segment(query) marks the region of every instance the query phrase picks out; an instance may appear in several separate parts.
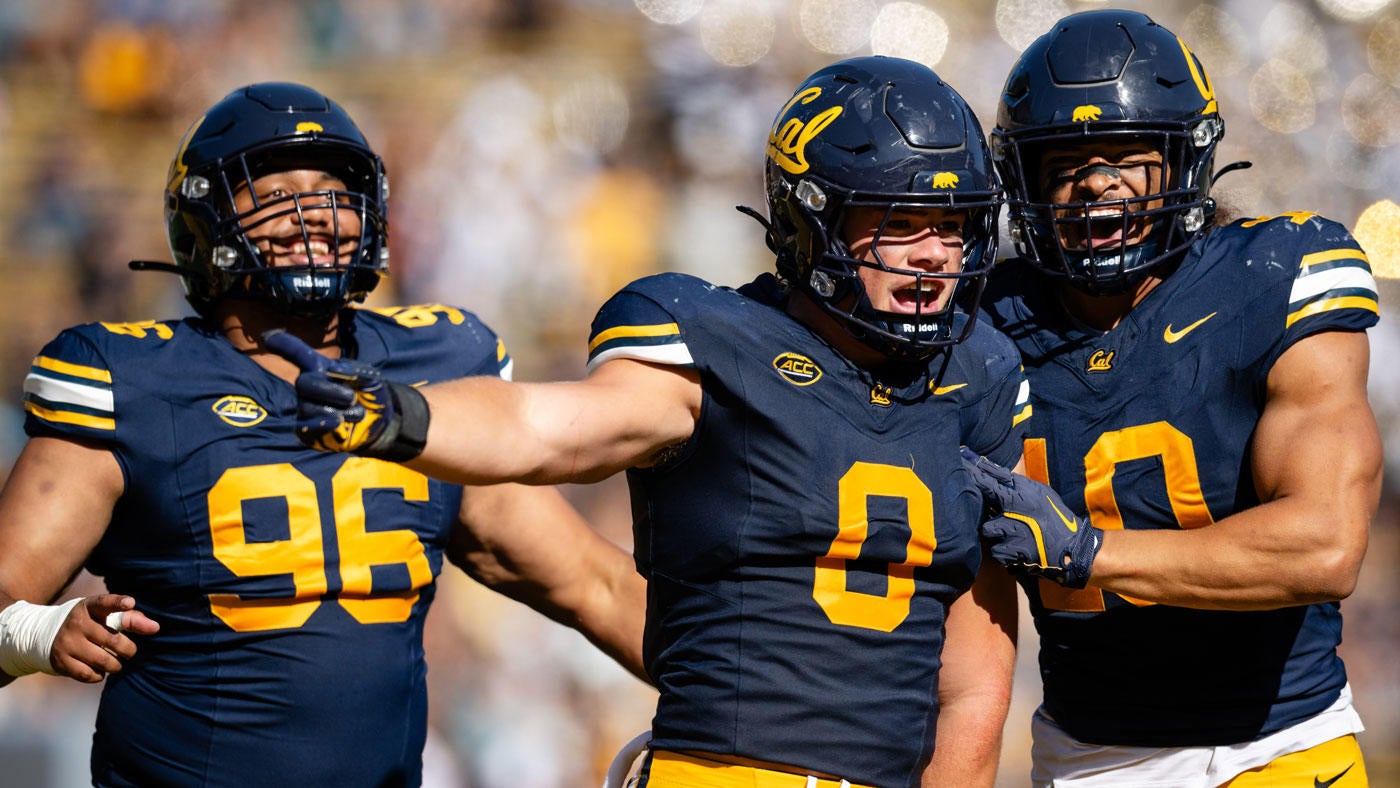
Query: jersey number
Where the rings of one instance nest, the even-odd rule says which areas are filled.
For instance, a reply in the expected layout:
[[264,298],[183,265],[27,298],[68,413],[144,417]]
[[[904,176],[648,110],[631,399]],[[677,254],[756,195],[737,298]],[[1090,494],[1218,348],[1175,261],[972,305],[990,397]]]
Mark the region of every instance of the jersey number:
[[[1164,421],[1102,433],[1085,457],[1085,480],[1084,499],[1091,523],[1102,530],[1121,530],[1125,526],[1113,489],[1113,478],[1118,463],[1154,457],[1160,458],[1168,497],[1177,525],[1184,529],[1203,527],[1214,522],[1204,498],[1193,443],[1190,437]],[[1096,612],[1105,610],[1103,592],[1092,585],[1076,591],[1042,579],[1038,584],[1042,603],[1049,610]],[[1024,441],[1027,477],[1049,484],[1046,440],[1041,437]],[[1125,601],[1141,606],[1153,603],[1124,596]]]
[[[292,597],[244,599],[234,594],[210,594],[211,612],[237,632],[293,628],[303,625],[321,604],[328,586],[321,516],[315,483],[290,464],[282,463],[227,469],[208,494],[213,556],[238,577],[290,575],[294,588]],[[432,572],[419,537],[411,530],[367,531],[363,492],[368,489],[399,489],[407,501],[428,501],[429,483],[426,476],[396,464],[350,456],[331,479],[336,539],[339,548],[342,589],[335,600],[361,624],[401,622],[408,618],[418,597],[418,590],[432,581]],[[289,538],[266,542],[248,542],[241,508],[245,501],[279,497],[286,502]],[[409,589],[390,594],[372,595],[371,566],[403,563],[411,580]]]
[[[913,569],[930,565],[936,545],[932,493],[910,468],[857,462],[838,481],[838,533],[826,555],[816,560],[813,598],[834,624],[890,632],[907,618],[915,587]],[[883,596],[851,591],[846,588],[846,562],[858,558],[863,544],[868,537],[868,499],[872,496],[899,498],[906,502],[910,533],[904,563],[889,563],[887,591]]]

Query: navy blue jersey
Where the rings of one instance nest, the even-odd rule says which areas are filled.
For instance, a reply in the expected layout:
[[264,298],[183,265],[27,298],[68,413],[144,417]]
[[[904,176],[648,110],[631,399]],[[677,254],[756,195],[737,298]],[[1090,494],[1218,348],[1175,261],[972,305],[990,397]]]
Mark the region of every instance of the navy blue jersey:
[[[95,784],[107,786],[418,785],[427,722],[422,627],[451,528],[457,521],[462,490],[392,463],[307,449],[292,435],[297,402],[292,386],[262,369],[200,320],[189,321],[83,325],[63,332],[37,356],[25,385],[28,434],[96,442],[113,452],[127,480],[107,531],[85,564],[115,593],[130,594],[162,630],[138,641],[138,656],[106,681],[98,714],[92,759]],[[359,358],[399,381],[418,383],[509,371],[509,358],[493,333],[467,312],[438,305],[359,312],[345,319]]]
[[[1033,390],[1025,453],[1029,475],[1046,480],[1099,529],[1200,528],[1260,502],[1251,477],[1250,440],[1264,406],[1267,376],[1282,352],[1316,331],[1362,331],[1377,321],[1377,290],[1366,257],[1342,226],[1306,213],[1245,221],[1214,230],[1194,246],[1178,268],[1108,333],[1086,331],[1069,322],[1050,285],[1021,260],[999,264],[987,292],[985,310],[1019,346]],[[1133,601],[1092,587],[1073,593],[1046,581],[1025,583],[1041,640],[1040,661],[1047,712],[1075,738],[1091,743],[1158,746],[1223,745],[1255,739],[1313,716],[1335,702],[1347,676],[1335,650],[1341,635],[1340,609],[1335,602],[1260,612],[1201,611]]]
[[976,526],[982,503],[958,456],[960,443],[1011,464],[1020,454],[1019,429],[1013,426],[1026,396],[1014,346],[984,325],[953,351],[943,376],[932,382],[927,368],[896,382],[870,377],[782,310],[775,280],[769,275],[737,291],[673,273],[636,281],[605,304],[593,324],[589,366],[619,357],[694,368],[702,379],[703,405],[694,434],[675,455],[656,469],[630,471],[637,564],[650,583],[644,657],[660,692],[651,746],[746,757],[841,775],[855,782],[881,786],[913,786],[931,751],[946,606],[970,586],[981,558]]

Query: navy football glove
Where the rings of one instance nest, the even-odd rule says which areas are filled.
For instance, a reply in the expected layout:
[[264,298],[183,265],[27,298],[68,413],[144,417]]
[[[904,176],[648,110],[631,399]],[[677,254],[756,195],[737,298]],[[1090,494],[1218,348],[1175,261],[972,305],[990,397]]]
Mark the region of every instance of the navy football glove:
[[345,452],[397,462],[407,461],[419,455],[425,446],[430,414],[425,398],[413,387],[385,380],[379,372],[370,366],[350,360],[333,360],[319,353],[297,337],[277,328],[263,334],[263,345],[295,364],[302,370],[295,383],[298,400],[297,436],[305,445],[325,452]]
[[1094,559],[1102,543],[1102,531],[1090,525],[1086,519],[1076,516],[1050,487],[1004,468],[962,446],[964,464],[981,491],[990,516],[981,526],[981,533],[994,559],[1010,569],[1046,578],[1069,588],[1083,588],[1088,582]]

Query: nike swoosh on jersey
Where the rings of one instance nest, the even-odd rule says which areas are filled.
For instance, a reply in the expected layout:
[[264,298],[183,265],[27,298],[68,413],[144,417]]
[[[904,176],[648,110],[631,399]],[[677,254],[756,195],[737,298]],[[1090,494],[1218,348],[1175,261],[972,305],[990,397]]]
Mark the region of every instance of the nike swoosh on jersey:
[[933,388],[933,394],[938,395],[942,395],[950,393],[968,385],[967,383],[960,383],[946,386],[941,386]]
[[1353,762],[1340,773],[1330,779],[1324,781],[1317,777],[1314,778],[1314,788],[1328,788],[1341,779],[1344,775],[1348,773],[1355,764]]
[[1165,342],[1169,344],[1177,342],[1189,333],[1216,315],[1215,311],[1208,315],[1194,322],[1178,331],[1174,331],[1170,324],[1164,329],[1163,338]]

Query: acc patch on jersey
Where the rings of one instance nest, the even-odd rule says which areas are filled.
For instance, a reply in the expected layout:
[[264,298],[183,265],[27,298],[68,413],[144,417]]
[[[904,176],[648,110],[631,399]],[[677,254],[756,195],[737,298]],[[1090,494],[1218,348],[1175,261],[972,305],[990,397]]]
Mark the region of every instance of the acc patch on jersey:
[[263,421],[267,415],[267,411],[255,401],[246,396],[238,395],[229,395],[216,400],[211,409],[222,421],[236,427],[247,427],[255,425]]
[[823,373],[819,366],[811,359],[800,354],[789,352],[784,352],[775,358],[772,364],[782,377],[795,385],[802,386],[811,385],[821,378]]

